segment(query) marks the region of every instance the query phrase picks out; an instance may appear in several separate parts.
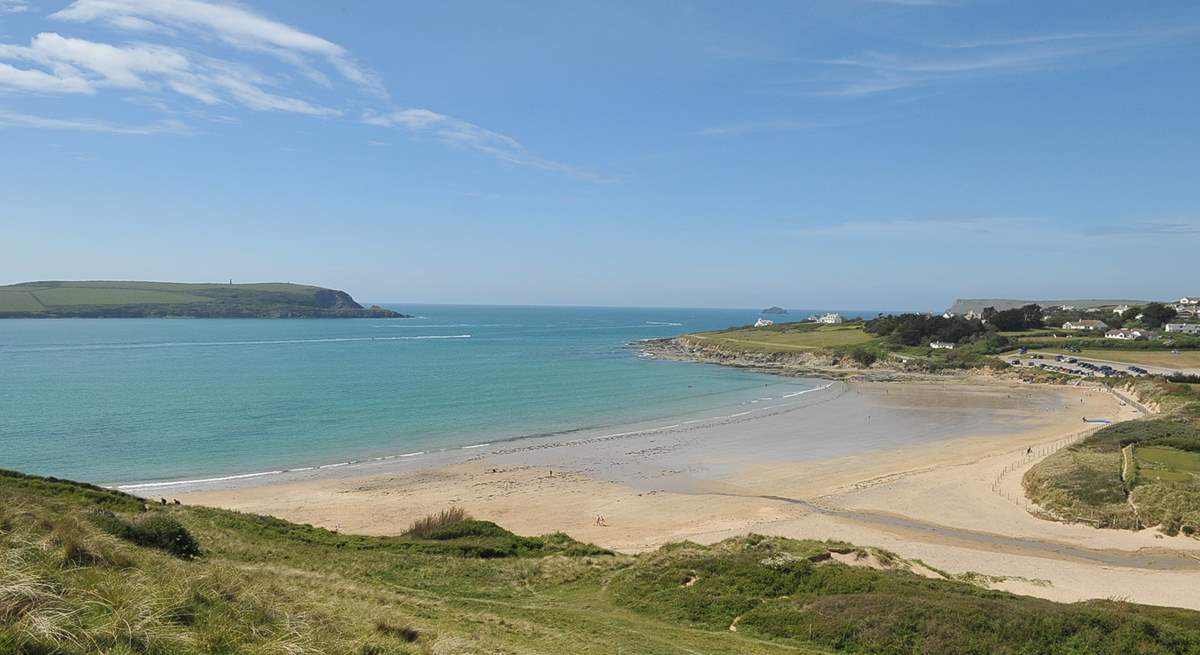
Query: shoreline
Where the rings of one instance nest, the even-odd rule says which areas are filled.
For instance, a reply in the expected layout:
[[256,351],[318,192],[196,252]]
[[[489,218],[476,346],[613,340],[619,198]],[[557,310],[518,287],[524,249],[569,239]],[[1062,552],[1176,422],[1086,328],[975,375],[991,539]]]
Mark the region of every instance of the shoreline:
[[[1138,409],[1099,387],[1021,384],[1007,379],[956,377],[896,384],[846,381],[842,400],[806,405],[808,411],[767,413],[764,417],[695,428],[692,432],[618,435],[610,439],[530,444],[526,447],[479,454],[441,465],[355,472],[345,475],[180,492],[184,502],[266,514],[347,532],[384,535],[401,533],[414,519],[453,505],[525,535],[564,531],[579,539],[624,552],[641,552],[684,538],[707,543],[750,532],[802,538],[835,539],[884,548],[956,576],[969,575],[989,587],[1064,601],[1117,597],[1153,604],[1200,608],[1200,541],[1150,532],[1117,532],[1038,519],[1024,505],[1018,468],[1031,465],[1087,430],[1078,414],[1124,420],[1137,416]],[[896,412],[888,432],[911,430],[921,433],[906,443],[885,442],[853,452],[798,459],[789,425],[817,421],[854,406]],[[1004,429],[993,432],[950,427],[983,425],[964,421],[978,414],[1003,418]],[[903,420],[908,415],[934,418],[929,424]],[[852,431],[865,433],[871,423],[861,422]],[[595,525],[595,516],[604,515],[606,525]]]
[[[432,465],[443,465],[462,452],[491,447],[494,454],[537,447],[541,444],[578,443],[615,438],[648,435],[680,427],[684,424],[701,422],[693,417],[697,412],[684,412],[651,417],[635,421],[615,422],[548,432],[498,437],[475,443],[435,447],[399,454],[375,455],[310,465],[268,468],[264,470],[184,479],[157,480],[153,479],[100,485],[125,492],[184,491],[199,489],[218,489],[228,485],[238,485],[248,481],[272,482],[275,475],[285,477],[328,471],[345,467],[368,468],[395,462],[418,461],[411,458],[429,457]],[[732,404],[722,404],[697,413],[732,412],[728,414],[708,417],[701,420],[726,420],[760,412],[774,410],[801,402],[792,399],[831,389],[840,382],[815,378],[805,378],[813,387],[781,394],[776,398],[759,399]],[[679,424],[654,426],[665,421],[683,421]],[[777,404],[758,404],[763,400],[779,400]],[[746,405],[753,405],[740,411],[730,411]]]

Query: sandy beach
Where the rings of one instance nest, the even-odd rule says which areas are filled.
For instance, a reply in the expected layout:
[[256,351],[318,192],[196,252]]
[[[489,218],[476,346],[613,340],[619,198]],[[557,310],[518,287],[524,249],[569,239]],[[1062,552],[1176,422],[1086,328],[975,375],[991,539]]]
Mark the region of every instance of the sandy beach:
[[1200,541],[1155,533],[1103,530],[1044,521],[1032,515],[1019,483],[1023,472],[1042,458],[1100,426],[1082,417],[1127,420],[1141,411],[1107,391],[1093,388],[1025,385],[979,378],[943,382],[831,383],[796,398],[775,398],[712,416],[680,417],[668,425],[642,425],[593,433],[507,443],[415,462],[388,462],[340,468],[333,472],[164,489],[160,493],[191,503],[255,512],[353,533],[399,534],[416,518],[452,505],[526,535],[565,531],[575,538],[634,553],[684,538],[709,543],[747,532],[845,541],[881,547],[954,575],[972,572],[989,577],[991,587],[1063,601],[1108,598],[1200,609]]

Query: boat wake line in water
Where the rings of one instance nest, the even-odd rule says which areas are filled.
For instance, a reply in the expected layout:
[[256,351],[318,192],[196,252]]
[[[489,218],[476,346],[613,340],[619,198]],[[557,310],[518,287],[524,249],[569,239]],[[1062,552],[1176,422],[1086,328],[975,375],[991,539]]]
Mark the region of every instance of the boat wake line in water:
[[165,348],[276,345],[383,341],[439,340],[446,339],[470,339],[472,334],[459,334],[455,335],[420,335],[365,337],[336,337],[301,339],[253,340],[241,341],[173,342],[101,344],[23,348],[13,349],[14,352],[48,352],[90,350],[119,350]]

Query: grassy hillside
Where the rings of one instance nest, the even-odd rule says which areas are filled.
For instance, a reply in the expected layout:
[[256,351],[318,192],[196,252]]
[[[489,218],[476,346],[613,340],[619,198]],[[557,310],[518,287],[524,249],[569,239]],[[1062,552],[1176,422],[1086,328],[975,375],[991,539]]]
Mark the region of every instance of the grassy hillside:
[[716,344],[751,351],[778,352],[816,350],[865,344],[875,339],[864,332],[861,323],[826,325],[809,322],[792,322],[760,327],[744,327],[692,335]]
[[396,317],[401,315],[376,307],[365,309],[344,292],[312,286],[282,283],[242,284],[200,284],[149,282],[85,281],[77,282],[49,281],[0,286],[0,318],[109,317],[156,317],[160,316],[289,318],[294,317]]
[[[207,508],[152,504],[122,493],[61,481],[0,472],[0,652],[26,655],[57,653],[343,653],[347,655],[505,653],[765,654],[770,653],[1047,653],[1200,653],[1200,613],[1104,601],[1067,605],[980,589],[964,582],[919,577],[893,555],[843,545],[750,536],[707,547],[683,542],[640,556],[617,555],[561,536],[520,537],[487,522],[452,517],[426,525],[420,536],[387,538],[344,535],[264,517]],[[834,562],[831,551],[849,562],[869,563],[884,570]]]
[[703,358],[707,356],[717,361],[737,357],[757,362],[763,360],[784,361],[812,356],[817,364],[858,368],[876,366],[919,372],[928,372],[979,367],[1006,367],[1004,363],[991,356],[1007,347],[1007,339],[995,340],[989,333],[973,338],[964,338],[954,350],[932,349],[929,343],[938,337],[903,340],[898,334],[881,334],[871,332],[876,322],[856,320],[830,325],[811,322],[791,322],[759,327],[748,326],[716,331],[683,335],[674,340],[687,356]]
[[1156,526],[1168,533],[1200,534],[1200,394],[1190,385],[1175,385],[1159,380],[1147,380],[1137,383],[1164,409],[1160,415],[1117,424],[1101,429],[1080,443],[1053,454],[1027,472],[1024,482],[1031,499],[1060,518],[1105,527],[1131,529]]

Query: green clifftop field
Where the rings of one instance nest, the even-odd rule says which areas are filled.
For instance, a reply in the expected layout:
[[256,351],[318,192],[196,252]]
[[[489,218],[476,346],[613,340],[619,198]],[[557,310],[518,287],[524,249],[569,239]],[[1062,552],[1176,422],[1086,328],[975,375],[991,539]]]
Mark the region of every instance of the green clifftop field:
[[684,542],[637,556],[610,553],[559,534],[527,538],[452,511],[432,517],[401,538],[346,535],[266,517],[201,507],[165,505],[89,485],[0,471],[0,653],[21,655],[50,654],[332,653],[349,655],[507,653],[511,654],[852,653],[911,654],[1200,654],[1200,613],[1111,601],[1064,604],[982,589],[880,551],[830,543],[747,536],[708,546]]
[[204,284],[124,281],[43,281],[0,286],[0,318],[101,318],[184,317],[207,318],[396,318],[405,316],[380,307],[363,308],[347,292],[312,286],[286,283],[233,284]]
[[1030,498],[1057,519],[1110,528],[1137,529],[1153,526],[1170,535],[1180,533],[1200,537],[1200,394],[1191,386],[1151,379],[1138,381],[1134,388],[1141,398],[1157,406],[1159,413],[1143,418],[1107,426],[1078,443],[1054,453],[1030,469],[1025,475],[1024,484]]

